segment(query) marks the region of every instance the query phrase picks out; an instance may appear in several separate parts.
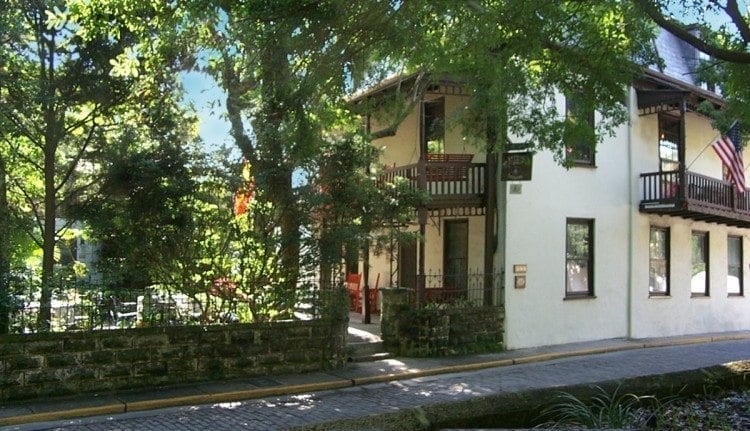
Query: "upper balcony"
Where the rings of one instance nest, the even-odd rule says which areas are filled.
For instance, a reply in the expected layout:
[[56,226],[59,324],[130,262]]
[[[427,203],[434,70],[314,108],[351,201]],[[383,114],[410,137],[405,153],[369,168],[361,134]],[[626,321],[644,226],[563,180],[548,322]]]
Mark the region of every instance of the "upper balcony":
[[472,163],[473,154],[433,154],[427,153],[424,159],[412,164],[390,167],[383,170],[380,177],[381,182],[393,182],[398,176],[405,179],[411,190],[425,192],[428,197],[426,209],[435,209],[465,207],[483,207],[485,203],[485,163]]
[[750,227],[750,190],[739,194],[731,183],[688,171],[683,173],[679,171],[647,173],[641,174],[641,197],[640,212],[677,216],[690,219],[712,222],[741,227]]

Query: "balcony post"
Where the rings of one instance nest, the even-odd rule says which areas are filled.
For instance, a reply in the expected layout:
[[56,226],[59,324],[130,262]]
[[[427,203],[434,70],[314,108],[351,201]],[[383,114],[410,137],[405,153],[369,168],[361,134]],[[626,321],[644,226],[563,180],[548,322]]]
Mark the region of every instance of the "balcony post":
[[[483,304],[486,306],[493,304],[493,294],[494,256],[496,248],[496,229],[497,183],[496,177],[497,167],[497,154],[495,151],[495,142],[488,142],[488,151],[486,157],[484,190],[485,194],[485,219],[484,227],[485,231],[484,246],[484,280]],[[488,140],[496,140],[496,135],[492,135],[488,129]]]
[[686,174],[687,170],[686,159],[686,138],[685,140],[686,126],[685,120],[686,112],[686,102],[684,94],[680,100],[680,133],[678,147],[678,159],[679,163],[678,182],[678,193],[677,197],[683,202],[686,197]]
[[[418,307],[423,303],[425,292],[425,248],[427,215],[427,208],[422,204],[418,209],[419,235],[420,235],[418,249],[418,266],[417,283],[416,302]],[[426,185],[426,162],[423,157],[418,162],[418,186],[420,193],[425,193],[427,188]]]

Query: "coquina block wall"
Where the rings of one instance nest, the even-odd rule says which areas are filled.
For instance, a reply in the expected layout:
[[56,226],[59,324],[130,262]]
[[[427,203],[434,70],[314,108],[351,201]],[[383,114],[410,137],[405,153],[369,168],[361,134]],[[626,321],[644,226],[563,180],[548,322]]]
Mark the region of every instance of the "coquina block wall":
[[0,342],[0,400],[21,399],[108,390],[153,387],[167,384],[290,373],[307,372],[343,366],[346,361],[345,351],[347,319],[344,315],[336,318],[305,321],[290,321],[219,326],[184,326],[111,330],[104,331],[32,334],[3,336]]

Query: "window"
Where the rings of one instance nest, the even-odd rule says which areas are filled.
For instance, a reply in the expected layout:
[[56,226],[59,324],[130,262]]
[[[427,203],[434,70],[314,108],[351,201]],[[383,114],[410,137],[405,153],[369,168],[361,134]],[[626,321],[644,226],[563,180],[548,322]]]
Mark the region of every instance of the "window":
[[743,269],[742,265],[743,257],[743,252],[742,237],[736,236],[729,236],[728,241],[727,260],[728,264],[727,289],[728,295],[733,296],[743,296]]
[[445,153],[444,139],[445,131],[445,107],[443,98],[439,98],[432,100],[423,102],[422,135],[423,142],[422,143],[424,153]]
[[592,248],[593,240],[593,227],[594,221],[590,219],[568,219],[566,225],[566,297],[575,296],[593,296],[593,252]]
[[679,118],[663,114],[659,114],[659,144],[660,172],[666,172],[677,171],[679,168],[679,146],[681,130]]
[[573,97],[566,97],[566,118],[570,127],[565,138],[566,146],[566,153],[569,161],[575,166],[595,166],[595,140],[594,131],[595,123],[593,110],[587,109]]
[[649,248],[649,295],[669,295],[669,229],[660,227],[651,227],[650,231]]
[[696,297],[709,295],[709,277],[708,264],[709,260],[708,249],[708,232],[693,232],[692,237],[692,262],[691,285],[691,295]]

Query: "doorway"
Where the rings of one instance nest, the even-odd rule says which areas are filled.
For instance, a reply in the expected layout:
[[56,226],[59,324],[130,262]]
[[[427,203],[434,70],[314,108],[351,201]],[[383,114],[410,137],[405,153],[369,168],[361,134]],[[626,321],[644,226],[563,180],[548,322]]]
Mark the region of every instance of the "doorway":
[[417,245],[416,241],[410,241],[399,244],[398,261],[398,282],[401,287],[416,289],[417,285]]
[[455,290],[464,291],[467,289],[468,279],[468,220],[446,220],[444,228],[443,269],[443,278],[444,288]]

